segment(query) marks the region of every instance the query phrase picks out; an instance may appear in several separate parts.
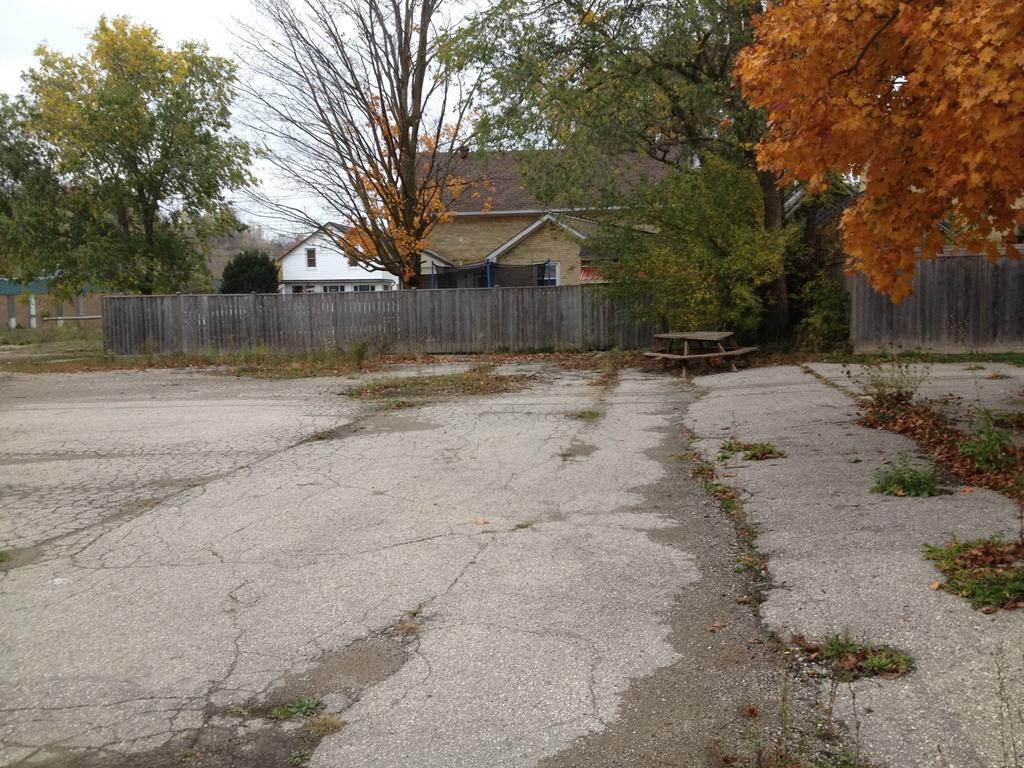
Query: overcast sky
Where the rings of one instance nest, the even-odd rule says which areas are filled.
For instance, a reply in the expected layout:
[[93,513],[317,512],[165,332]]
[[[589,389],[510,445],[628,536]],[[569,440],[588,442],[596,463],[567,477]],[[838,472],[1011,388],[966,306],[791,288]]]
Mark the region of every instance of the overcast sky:
[[252,12],[248,0],[0,0],[0,90],[10,94],[21,90],[20,73],[34,64],[33,51],[38,44],[45,41],[49,46],[66,53],[78,53],[85,49],[85,35],[94,28],[100,16],[126,15],[155,27],[165,43],[176,45],[185,39],[207,42],[213,53],[231,56],[233,42],[230,30],[233,18],[244,18]]
[[[22,90],[21,73],[35,64],[34,49],[42,42],[55,49],[68,54],[84,52],[87,36],[102,16],[128,15],[135,21],[153,25],[166,45],[175,46],[186,40],[206,42],[214,54],[232,57],[235,41],[232,33],[233,19],[245,19],[253,13],[248,0],[0,0],[0,90],[11,95]],[[242,194],[231,196],[241,216],[248,221],[261,224],[273,231],[283,232],[283,225],[260,214]]]
[[[250,0],[0,0],[0,92],[13,94],[22,90],[21,73],[35,65],[34,49],[41,43],[66,54],[82,53],[86,46],[86,35],[94,29],[101,15],[109,16],[128,15],[136,22],[143,22],[155,27],[165,45],[176,46],[186,40],[206,42],[213,54],[232,57],[236,45],[233,33],[235,19],[252,20],[253,12]],[[243,219],[264,225],[267,229],[280,233],[289,231],[285,225],[252,208],[251,203],[241,195],[232,195],[233,200]],[[455,0],[451,3],[459,17],[481,0]],[[263,167],[256,168],[266,188],[273,190],[276,186]]]

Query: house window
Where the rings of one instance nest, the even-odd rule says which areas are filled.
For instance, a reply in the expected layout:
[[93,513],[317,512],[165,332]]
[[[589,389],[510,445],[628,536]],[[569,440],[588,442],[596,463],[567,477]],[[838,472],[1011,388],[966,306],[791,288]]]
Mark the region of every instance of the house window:
[[375,285],[358,284],[353,286],[353,290],[357,292],[366,292],[375,291],[377,286]]
[[342,284],[330,285],[324,285],[324,292],[331,293],[337,293],[344,292],[345,286]]
[[535,264],[535,286],[557,286],[559,275],[559,262],[549,261]]
[[305,249],[306,258],[306,262],[307,268],[316,268],[317,265],[316,260],[316,248],[312,247]]

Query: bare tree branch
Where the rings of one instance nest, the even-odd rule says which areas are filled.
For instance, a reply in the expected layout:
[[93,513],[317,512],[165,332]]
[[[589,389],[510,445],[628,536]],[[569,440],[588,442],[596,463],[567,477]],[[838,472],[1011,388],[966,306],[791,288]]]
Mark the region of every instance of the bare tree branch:
[[318,201],[320,211],[264,193],[260,203],[280,217],[310,229],[328,226],[338,247],[350,259],[370,269],[391,272],[407,286],[415,284],[431,229],[451,216],[451,205],[474,180],[457,177],[458,150],[467,140],[474,87],[445,69],[438,56],[441,0],[253,0],[264,26],[242,25],[243,58],[249,73],[243,90],[251,107],[251,127],[261,138],[263,156],[295,196]]

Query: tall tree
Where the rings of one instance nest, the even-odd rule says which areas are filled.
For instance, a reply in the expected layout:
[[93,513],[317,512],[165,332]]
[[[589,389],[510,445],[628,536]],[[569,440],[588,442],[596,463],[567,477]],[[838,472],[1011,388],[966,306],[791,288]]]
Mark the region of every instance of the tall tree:
[[458,151],[464,141],[472,92],[439,58],[444,0],[254,0],[268,28],[249,27],[244,34],[251,77],[247,91],[255,113],[254,126],[264,139],[264,152],[292,197],[265,196],[262,202],[284,218],[312,230],[333,222],[337,245],[349,259],[371,270],[385,271],[398,276],[405,287],[415,285],[432,228],[449,217],[451,202],[476,182],[458,176]]
[[598,269],[609,281],[610,294],[630,305],[635,317],[675,328],[730,329],[749,336],[758,331],[764,308],[760,288],[774,281],[793,229],[769,230],[764,227],[763,197],[754,171],[712,156],[700,169],[677,170],[638,195],[617,217],[616,226],[606,226],[587,246],[599,255]]
[[40,143],[33,140],[26,129],[27,107],[24,99],[0,95],[0,274],[18,279],[34,276],[38,266],[36,262],[43,253],[59,249],[60,234],[67,231],[59,212],[64,206],[66,196],[57,177],[52,157]]
[[62,290],[75,291],[88,281],[108,289],[146,292],[178,290],[206,268],[200,243],[205,234],[230,228],[235,221],[225,198],[226,190],[238,189],[248,183],[249,146],[228,135],[231,103],[235,95],[235,67],[229,60],[209,55],[204,45],[186,42],[178,49],[163,47],[155,30],[120,17],[100,20],[83,55],[65,56],[42,45],[37,49],[38,65],[25,75],[29,99],[25,129],[33,141],[42,146],[73,206],[63,214],[76,222],[78,230],[65,249],[37,255],[32,267]]
[[757,151],[762,167],[823,187],[830,171],[862,177],[865,192],[843,217],[844,246],[853,267],[866,273],[874,287],[897,301],[910,294],[918,257],[933,257],[947,242],[996,257],[1020,220],[1024,194],[1024,17],[1019,0],[833,0],[810,3],[785,0],[770,6],[757,22],[756,42],[738,59],[737,73],[747,99],[769,111],[770,132]]
[[[587,180],[603,177],[592,166],[625,151],[638,151],[684,169],[715,156],[754,168],[754,146],[764,129],[763,115],[749,108],[732,84],[733,59],[751,39],[751,18],[759,4],[751,0],[538,0],[501,0],[475,16],[451,46],[454,59],[481,72],[481,99],[486,105],[477,127],[482,140],[496,145],[558,148],[558,155],[547,153],[530,172],[532,185],[550,199],[569,192],[578,203],[580,193],[595,192]],[[783,227],[782,193],[772,172],[760,173],[765,225],[772,230]],[[778,269],[774,287],[774,332],[779,336],[785,324],[787,295],[784,269]],[[600,170],[610,180],[604,202],[614,201],[616,165],[612,162]]]

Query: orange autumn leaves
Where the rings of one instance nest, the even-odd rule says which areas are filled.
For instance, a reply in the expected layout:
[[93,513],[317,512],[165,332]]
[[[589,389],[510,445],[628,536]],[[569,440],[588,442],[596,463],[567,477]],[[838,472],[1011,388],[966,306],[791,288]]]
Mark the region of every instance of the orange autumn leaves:
[[371,97],[366,104],[366,140],[377,162],[355,163],[344,169],[360,202],[362,216],[347,229],[339,233],[336,243],[352,264],[361,264],[372,269],[382,269],[400,277],[403,285],[412,285],[419,273],[422,255],[429,245],[430,234],[437,225],[451,220],[454,215],[452,207],[466,193],[479,197],[486,180],[468,180],[456,173],[453,149],[462,143],[457,128],[443,125],[435,133],[414,137],[408,122],[399,121],[385,110],[379,97]]
[[864,183],[864,193],[843,217],[844,245],[852,268],[866,272],[873,286],[898,301],[909,295],[918,257],[933,257],[948,243],[995,258],[1021,221],[1024,196],[1024,10],[1018,0],[783,0],[756,19],[755,42],[738,56],[736,74],[748,102],[768,112],[769,132],[758,147],[759,165],[822,188],[830,172],[857,175]]

